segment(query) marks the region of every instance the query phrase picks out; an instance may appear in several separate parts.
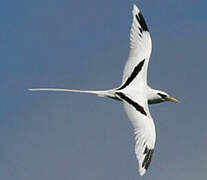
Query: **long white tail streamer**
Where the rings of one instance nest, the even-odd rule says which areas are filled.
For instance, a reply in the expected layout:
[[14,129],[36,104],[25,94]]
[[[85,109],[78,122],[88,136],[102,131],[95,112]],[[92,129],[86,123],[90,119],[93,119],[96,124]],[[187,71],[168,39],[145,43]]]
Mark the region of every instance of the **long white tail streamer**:
[[62,92],[70,92],[79,93],[83,93],[94,94],[100,97],[112,97],[113,99],[114,95],[113,90],[105,90],[101,91],[87,90],[83,90],[67,89],[51,88],[32,88],[27,90],[32,91],[47,91]]

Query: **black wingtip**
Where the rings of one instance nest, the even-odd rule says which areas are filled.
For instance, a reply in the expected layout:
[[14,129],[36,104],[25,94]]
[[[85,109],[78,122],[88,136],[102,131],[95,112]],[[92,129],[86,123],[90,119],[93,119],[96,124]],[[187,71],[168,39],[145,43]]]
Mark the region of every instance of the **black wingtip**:
[[149,31],[146,23],[143,16],[142,15],[140,11],[136,16],[136,18],[141,27],[143,31]]
[[145,153],[146,155],[143,161],[142,166],[144,168],[147,170],[150,164],[154,150],[155,149],[149,149],[147,146],[144,151],[144,155]]

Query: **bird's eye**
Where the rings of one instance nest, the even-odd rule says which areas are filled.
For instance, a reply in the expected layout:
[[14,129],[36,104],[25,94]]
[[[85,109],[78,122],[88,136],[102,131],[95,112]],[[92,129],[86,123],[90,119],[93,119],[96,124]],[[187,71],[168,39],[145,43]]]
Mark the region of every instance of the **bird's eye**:
[[159,96],[164,99],[167,98],[167,95],[159,93],[158,94]]

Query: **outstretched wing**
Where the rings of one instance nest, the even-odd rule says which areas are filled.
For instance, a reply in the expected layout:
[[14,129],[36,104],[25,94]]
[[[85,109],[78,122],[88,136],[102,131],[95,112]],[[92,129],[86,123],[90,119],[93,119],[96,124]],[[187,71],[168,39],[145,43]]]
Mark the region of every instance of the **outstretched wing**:
[[150,57],[151,53],[152,45],[150,34],[148,30],[148,28],[144,19],[140,11],[137,7],[138,6],[134,5],[132,13],[133,15],[133,21],[130,34],[130,49],[129,56],[124,69],[123,76],[122,84],[120,88],[119,87],[120,90],[132,84],[136,84],[142,82],[146,82],[147,80],[147,70]]
[[156,137],[155,126],[150,114],[147,101],[138,100],[138,98],[133,98],[121,92],[117,92],[118,97],[124,102],[124,104],[125,110],[132,124],[134,129],[135,139],[135,150],[137,158],[139,165],[139,171],[141,176],[145,173],[149,166],[153,154],[155,143]]

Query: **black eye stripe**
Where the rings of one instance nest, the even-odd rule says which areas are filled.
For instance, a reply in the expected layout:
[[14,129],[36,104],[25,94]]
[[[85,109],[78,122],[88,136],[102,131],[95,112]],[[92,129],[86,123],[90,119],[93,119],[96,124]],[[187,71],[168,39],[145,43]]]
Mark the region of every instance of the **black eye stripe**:
[[161,98],[165,99],[167,96],[167,95],[159,93],[157,93],[160,97],[161,95]]

